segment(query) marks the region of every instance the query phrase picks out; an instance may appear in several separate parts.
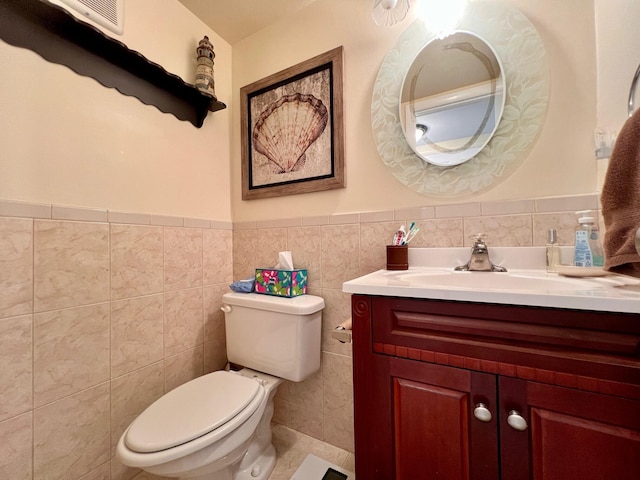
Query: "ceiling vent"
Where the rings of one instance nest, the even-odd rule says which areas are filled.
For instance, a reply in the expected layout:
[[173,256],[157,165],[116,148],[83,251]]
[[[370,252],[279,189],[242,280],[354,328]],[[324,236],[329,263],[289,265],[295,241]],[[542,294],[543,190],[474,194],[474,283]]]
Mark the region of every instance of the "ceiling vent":
[[73,9],[94,22],[120,35],[124,32],[124,0],[61,0],[61,2]]

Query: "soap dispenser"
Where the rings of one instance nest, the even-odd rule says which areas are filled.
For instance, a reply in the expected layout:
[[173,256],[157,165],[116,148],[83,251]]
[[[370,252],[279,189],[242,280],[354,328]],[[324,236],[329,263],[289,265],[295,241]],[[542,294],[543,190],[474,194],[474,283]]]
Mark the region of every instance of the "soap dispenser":
[[580,267],[602,267],[604,259],[602,246],[600,241],[598,228],[595,224],[595,219],[591,215],[591,210],[585,210],[576,212],[579,216],[575,235],[574,265]]

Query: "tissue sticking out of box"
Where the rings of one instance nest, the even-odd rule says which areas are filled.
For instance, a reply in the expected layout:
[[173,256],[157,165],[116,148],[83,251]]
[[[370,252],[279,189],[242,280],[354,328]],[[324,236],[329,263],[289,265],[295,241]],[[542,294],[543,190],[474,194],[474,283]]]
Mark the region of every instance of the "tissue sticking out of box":
[[294,270],[291,251],[284,251],[279,253],[278,262],[274,268],[282,270]]

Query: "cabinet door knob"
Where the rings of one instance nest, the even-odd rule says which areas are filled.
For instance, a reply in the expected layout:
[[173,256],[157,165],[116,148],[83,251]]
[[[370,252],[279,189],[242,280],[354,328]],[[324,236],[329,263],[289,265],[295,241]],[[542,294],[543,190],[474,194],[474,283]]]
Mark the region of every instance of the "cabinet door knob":
[[474,416],[479,420],[483,422],[490,422],[492,419],[492,415],[490,411],[484,403],[478,403],[474,410]]
[[527,421],[524,418],[520,413],[514,410],[511,410],[508,415],[507,422],[513,429],[520,431],[525,431],[528,427]]

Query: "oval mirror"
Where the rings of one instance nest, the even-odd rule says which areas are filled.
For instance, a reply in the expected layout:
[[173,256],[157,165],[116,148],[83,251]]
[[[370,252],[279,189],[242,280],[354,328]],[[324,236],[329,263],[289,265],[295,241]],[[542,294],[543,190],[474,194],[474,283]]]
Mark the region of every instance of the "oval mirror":
[[421,49],[409,67],[401,88],[399,118],[404,135],[409,145],[420,158],[432,164],[445,167],[461,164],[476,156],[488,143],[498,127],[504,107],[506,82],[499,58],[491,46],[479,36],[469,32],[459,31],[442,39],[434,39]]

